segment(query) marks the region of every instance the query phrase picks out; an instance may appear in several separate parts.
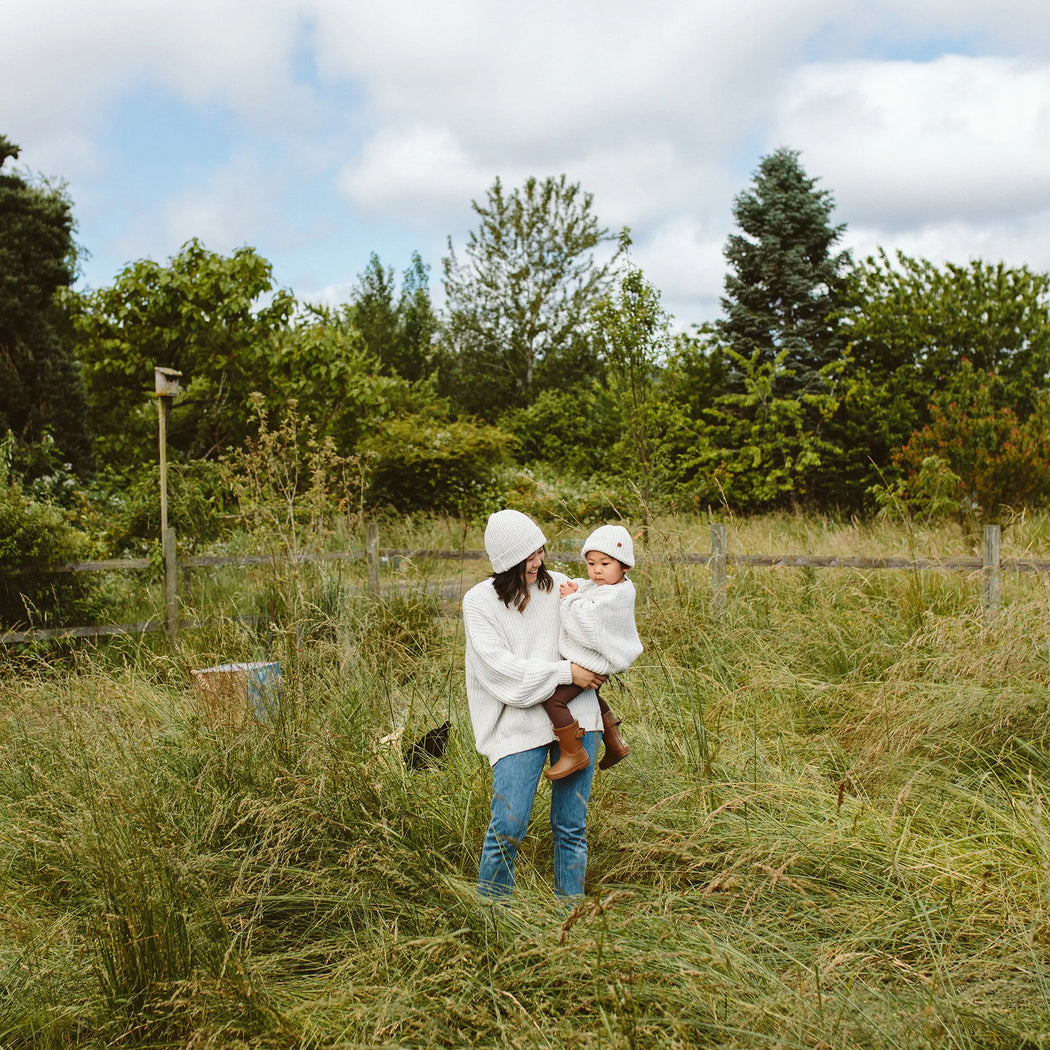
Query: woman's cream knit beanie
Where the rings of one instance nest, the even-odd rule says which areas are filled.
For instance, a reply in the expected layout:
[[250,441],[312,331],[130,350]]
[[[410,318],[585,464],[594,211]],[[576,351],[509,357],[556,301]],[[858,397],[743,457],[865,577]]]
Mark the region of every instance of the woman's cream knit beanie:
[[541,529],[526,515],[513,509],[504,509],[490,515],[485,532],[485,550],[492,564],[493,571],[499,573],[511,568],[522,562],[546,544],[546,538]]

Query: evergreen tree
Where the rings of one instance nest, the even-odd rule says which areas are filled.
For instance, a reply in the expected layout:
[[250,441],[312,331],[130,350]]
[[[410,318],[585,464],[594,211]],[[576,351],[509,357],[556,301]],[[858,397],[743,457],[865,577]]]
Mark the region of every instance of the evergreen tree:
[[[750,190],[736,196],[733,213],[741,232],[729,236],[724,252],[730,271],[725,279],[724,316],[717,330],[739,360],[751,361],[758,352],[757,364],[769,366],[778,361],[777,370],[786,386],[778,392],[783,396],[824,392],[827,388],[827,366],[841,358],[842,342],[835,314],[838,292],[850,263],[849,253],[833,251],[846,226],[832,224],[833,197],[804,172],[797,151],[783,148],[761,160]],[[733,389],[742,393],[746,381],[743,371],[736,367],[729,377]]]
[[423,262],[418,252],[413,252],[411,264],[403,273],[400,294],[395,305],[395,282],[393,269],[383,266],[377,254],[373,253],[366,271],[359,277],[354,298],[345,311],[345,316],[360,333],[365,350],[375,358],[383,374],[415,381],[424,378],[430,367],[431,346],[438,325],[432,306],[429,291],[429,269]]
[[[74,226],[70,201],[63,190],[46,184],[33,185],[17,174],[0,171],[0,437],[9,429],[16,437],[16,461],[52,461],[57,455],[79,468],[87,467],[90,451],[85,422],[85,398],[80,374],[73,352],[68,320],[55,294],[72,283],[75,269]],[[0,167],[19,155],[19,148],[0,134]],[[35,455],[33,449],[45,450],[43,455]]]
[[424,264],[418,252],[413,252],[411,264],[403,273],[398,310],[398,352],[395,364],[397,370],[404,378],[413,381],[423,378],[430,371],[434,340],[438,329],[438,321],[433,309],[429,288],[429,267]]
[[391,359],[397,335],[397,310],[394,302],[395,280],[393,268],[384,266],[374,251],[365,270],[359,277],[354,289],[352,301],[346,311],[346,315],[360,333],[365,350],[374,357],[388,374],[392,371]]

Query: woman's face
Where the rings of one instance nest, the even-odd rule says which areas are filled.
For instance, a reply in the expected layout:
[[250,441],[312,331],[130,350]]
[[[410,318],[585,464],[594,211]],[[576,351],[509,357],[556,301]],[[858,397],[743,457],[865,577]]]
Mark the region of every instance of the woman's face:
[[536,583],[539,570],[544,561],[545,555],[545,549],[542,547],[527,558],[525,564],[525,581],[528,586]]

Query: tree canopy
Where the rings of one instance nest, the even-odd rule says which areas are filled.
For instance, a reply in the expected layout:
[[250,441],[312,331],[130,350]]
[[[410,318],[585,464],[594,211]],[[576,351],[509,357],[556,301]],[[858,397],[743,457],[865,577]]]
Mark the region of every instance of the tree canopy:
[[966,366],[996,378],[989,388],[998,408],[1008,408],[1022,422],[1041,404],[1050,371],[1050,275],[983,261],[938,266],[927,260],[881,251],[853,267],[843,298],[843,332],[850,349],[840,388],[839,406],[828,433],[842,451],[834,466],[840,500],[856,508],[870,501],[868,490],[896,476],[895,453],[931,421],[935,396],[950,388]]
[[611,249],[603,260],[601,248],[613,239],[594,214],[593,197],[563,177],[531,178],[507,195],[498,177],[483,202],[471,202],[480,224],[469,236],[462,262],[450,243],[443,270],[448,312],[445,334],[449,359],[446,388],[467,410],[492,419],[503,410],[530,405],[541,390],[575,381],[599,367],[589,336],[588,312],[607,290],[617,252]]
[[244,436],[248,423],[250,393],[264,387],[278,332],[289,323],[295,304],[290,293],[274,288],[271,265],[251,248],[243,248],[226,257],[210,251],[194,238],[165,266],[147,258],[125,267],[112,286],[83,296],[75,318],[79,353],[84,365],[92,422],[97,433],[99,455],[116,466],[154,457],[155,412],[151,396],[154,366],[160,365],[182,371],[184,392],[169,435],[170,445],[191,458],[209,458]]
[[[840,356],[842,345],[835,313],[838,293],[850,262],[849,252],[834,250],[846,226],[832,224],[833,196],[803,171],[797,150],[781,149],[762,159],[749,189],[736,197],[733,211],[740,232],[729,235],[724,252],[729,268],[725,281],[724,316],[717,326],[721,337],[741,360],[748,361],[758,352],[758,364],[769,366],[779,359],[781,373],[792,390],[814,392],[826,390],[827,366]],[[735,369],[738,390],[746,383],[743,370]]]
[[[43,183],[35,184],[5,169],[0,171],[0,436],[10,429],[22,449],[51,440],[57,443],[60,454],[82,469],[90,462],[90,449],[85,423],[85,400],[79,369],[72,351],[65,314],[55,294],[73,283],[76,261],[72,205],[64,189]],[[19,156],[19,148],[0,134],[0,169]]]
[[[443,264],[445,303],[439,314],[430,300],[429,269],[417,252],[400,276],[373,253],[344,304],[302,305],[275,284],[271,263],[249,247],[221,256],[192,239],[169,261],[140,260],[122,269],[112,286],[78,295],[69,289],[75,273],[72,207],[63,190],[2,170],[0,195],[0,429],[11,429],[12,472],[25,481],[26,450],[38,449],[40,461],[80,446],[112,470],[91,484],[133,493],[141,511],[122,536],[150,535],[154,478],[138,468],[156,457],[155,365],[181,370],[184,390],[169,421],[169,445],[185,491],[212,492],[219,459],[258,436],[255,419],[294,416],[359,470],[360,501],[407,511],[438,509],[466,514],[533,490],[581,517],[629,503],[646,518],[662,507],[724,505],[741,512],[798,504],[859,512],[898,495],[910,507],[930,492],[995,515],[1004,506],[1050,503],[1050,451],[1041,437],[1050,414],[1050,275],[980,260],[942,265],[881,250],[858,264],[839,246],[846,226],[833,221],[834,197],[803,169],[798,151],[784,148],[764,157],[734,204],[736,227],[726,239],[723,317],[687,336],[663,310],[660,291],[629,260],[626,228],[617,240],[598,220],[592,196],[565,176],[530,179],[508,191],[499,178],[473,207],[478,222],[460,253],[450,247]],[[0,136],[0,166],[17,157],[17,148]],[[26,497],[48,499],[40,473]]]
[[411,381],[422,379],[430,371],[434,338],[438,324],[431,302],[429,290],[429,270],[418,253],[414,251],[410,265],[403,273],[400,293],[395,303],[396,286],[393,268],[384,266],[376,253],[372,253],[368,266],[358,279],[351,302],[345,308],[345,317],[360,334],[365,350],[373,356],[385,374],[400,376]]

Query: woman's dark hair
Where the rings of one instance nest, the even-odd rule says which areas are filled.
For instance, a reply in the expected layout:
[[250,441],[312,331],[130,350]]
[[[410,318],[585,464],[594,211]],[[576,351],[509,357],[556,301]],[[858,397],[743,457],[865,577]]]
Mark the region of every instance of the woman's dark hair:
[[[528,558],[510,568],[499,573],[493,572],[491,578],[498,598],[509,608],[512,604],[519,612],[523,612],[530,600],[529,588],[525,578]],[[538,569],[537,584],[541,590],[548,592],[553,589],[553,579],[543,562]]]

